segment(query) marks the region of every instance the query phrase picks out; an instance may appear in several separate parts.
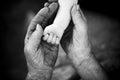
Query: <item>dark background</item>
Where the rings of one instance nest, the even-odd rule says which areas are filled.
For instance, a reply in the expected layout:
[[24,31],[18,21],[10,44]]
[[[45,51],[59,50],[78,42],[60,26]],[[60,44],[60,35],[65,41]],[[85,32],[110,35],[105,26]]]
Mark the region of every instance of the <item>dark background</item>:
[[[24,39],[26,31],[26,28],[24,28],[25,17],[27,12],[28,11],[30,10],[36,13],[43,7],[43,4],[48,0],[8,0],[10,1],[5,0],[1,0],[0,5],[0,9],[1,14],[0,16],[1,20],[0,24],[1,28],[0,30],[1,34],[2,46],[1,51],[2,67],[0,72],[2,75],[2,79],[0,79],[1,80],[7,80],[5,79],[12,80],[24,80],[26,76],[27,72],[27,68],[24,54],[23,50],[24,46]],[[120,21],[120,17],[119,6],[120,8],[119,0],[83,0],[79,1],[80,4],[82,9],[89,11],[91,11],[102,14],[117,20],[118,21]],[[119,50],[119,46],[117,46],[118,48]],[[118,73],[116,72],[115,72],[116,74]]]

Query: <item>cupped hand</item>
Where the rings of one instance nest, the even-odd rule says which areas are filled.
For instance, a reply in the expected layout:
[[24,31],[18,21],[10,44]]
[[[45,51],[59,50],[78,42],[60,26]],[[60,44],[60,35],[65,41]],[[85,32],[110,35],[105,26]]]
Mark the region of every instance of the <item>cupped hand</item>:
[[49,20],[56,11],[58,7],[58,4],[53,2],[54,3],[52,3],[47,7],[42,8],[32,20],[28,28],[28,30],[25,38],[25,42],[24,51],[28,67],[28,69],[30,73],[41,70],[51,70],[54,66],[57,58],[58,52],[58,45],[52,44],[48,44],[47,42],[43,41],[42,37],[43,33],[43,26],[40,25],[46,25],[48,20]]

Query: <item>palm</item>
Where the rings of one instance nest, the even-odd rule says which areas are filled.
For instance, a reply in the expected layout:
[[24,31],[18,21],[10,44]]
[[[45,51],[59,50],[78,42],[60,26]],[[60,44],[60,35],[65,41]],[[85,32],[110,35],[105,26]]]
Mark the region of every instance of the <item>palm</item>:
[[[48,20],[50,19],[57,9],[58,5],[57,3],[53,3],[51,4],[50,4],[49,8],[47,7],[42,8],[38,13],[32,20],[29,26],[25,39],[25,45],[24,50],[28,66],[30,73],[32,69],[33,71],[37,69],[40,70],[40,69],[44,69],[49,68],[47,67],[53,68],[54,65],[56,61],[57,57],[58,45],[53,45],[49,44],[41,39],[44,39],[42,38],[43,32],[42,26],[45,27],[42,25],[46,25]],[[37,24],[41,24],[38,26],[37,28]],[[47,15],[47,19],[46,17]],[[44,24],[43,22],[44,20]]]
[[[28,65],[32,67],[29,68],[42,69],[46,69],[50,67],[54,67],[57,57],[58,53],[58,45],[55,45],[49,44],[45,41],[41,40],[40,44],[39,44],[38,48],[26,51],[26,54]],[[28,52],[29,51],[31,52]]]

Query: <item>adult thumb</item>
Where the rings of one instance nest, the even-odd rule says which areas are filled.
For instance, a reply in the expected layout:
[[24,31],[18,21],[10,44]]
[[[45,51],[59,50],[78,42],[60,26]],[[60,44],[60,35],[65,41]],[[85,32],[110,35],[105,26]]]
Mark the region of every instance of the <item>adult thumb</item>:
[[42,34],[43,36],[43,31],[42,27],[38,24],[37,23],[36,29],[32,34],[28,42],[29,47],[30,49],[34,49],[35,51],[35,47],[36,49],[39,45],[41,40]]

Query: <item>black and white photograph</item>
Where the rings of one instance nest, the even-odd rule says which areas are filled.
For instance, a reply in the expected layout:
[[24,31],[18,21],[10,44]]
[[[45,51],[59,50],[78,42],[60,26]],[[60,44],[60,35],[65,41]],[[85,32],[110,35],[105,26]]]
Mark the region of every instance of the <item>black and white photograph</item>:
[[0,23],[1,29],[0,28],[1,36],[2,43],[1,47],[1,69],[0,74],[1,72],[0,80],[120,80],[120,10],[120,5],[119,0],[1,0],[0,5],[1,11],[0,9],[0,14],[1,19]]

